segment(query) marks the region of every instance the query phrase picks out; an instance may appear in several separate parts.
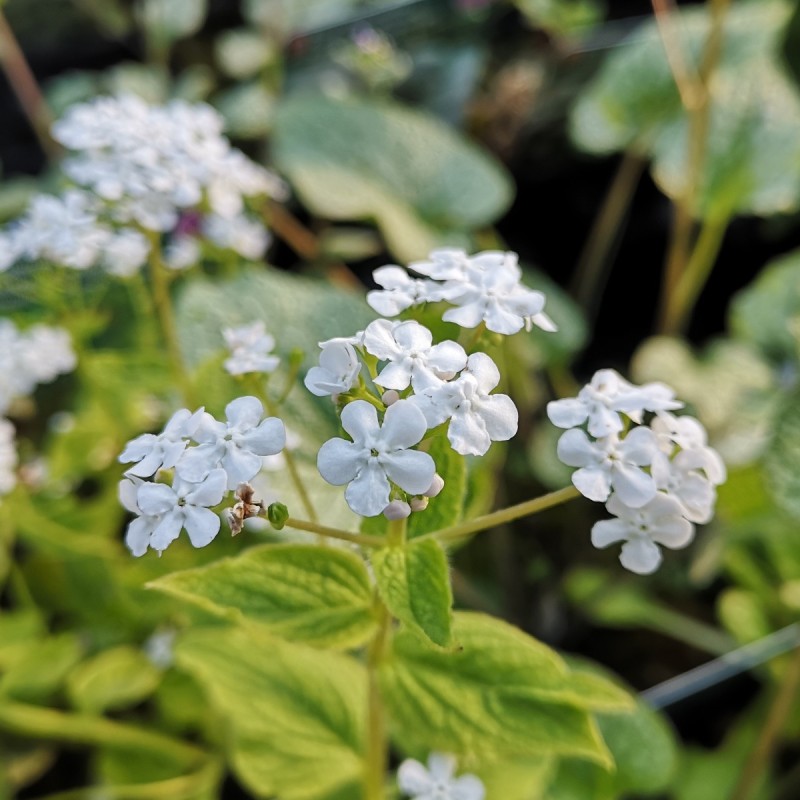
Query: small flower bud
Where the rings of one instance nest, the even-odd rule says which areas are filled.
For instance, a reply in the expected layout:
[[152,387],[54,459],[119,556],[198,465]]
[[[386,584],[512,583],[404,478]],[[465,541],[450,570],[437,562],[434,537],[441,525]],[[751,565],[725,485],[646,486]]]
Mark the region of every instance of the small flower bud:
[[410,500],[410,505],[412,512],[416,512],[425,510],[427,508],[429,501],[428,497],[424,496],[415,497]]
[[267,517],[270,524],[274,529],[279,530],[283,529],[287,519],[289,518],[289,511],[285,504],[275,502],[268,506]]
[[437,472],[434,477],[430,487],[423,493],[425,497],[432,498],[437,496],[442,490],[445,484],[443,479]]
[[381,399],[385,406],[388,407],[392,405],[400,399],[400,394],[395,390],[392,389],[385,391],[381,398]]
[[383,513],[386,518],[391,521],[399,520],[407,518],[411,513],[411,506],[406,502],[399,500],[392,501],[384,508]]

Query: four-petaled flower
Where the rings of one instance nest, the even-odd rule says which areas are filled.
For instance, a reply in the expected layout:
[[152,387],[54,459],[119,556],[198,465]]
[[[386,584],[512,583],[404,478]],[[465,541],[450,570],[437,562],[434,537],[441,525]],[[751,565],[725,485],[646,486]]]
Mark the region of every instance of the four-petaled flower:
[[456,758],[450,755],[433,753],[429,755],[427,768],[421,763],[413,759],[404,760],[398,770],[398,788],[413,800],[485,800],[485,786],[475,775],[467,774],[456,777]]
[[420,494],[430,487],[435,474],[435,463],[429,454],[409,449],[419,442],[426,433],[427,427],[424,416],[410,401],[400,400],[387,409],[381,426],[375,407],[363,400],[356,400],[344,407],[341,417],[342,428],[352,437],[352,443],[338,437],[325,442],[318,453],[317,465],[322,477],[333,485],[349,484],[345,492],[345,499],[352,510],[363,516],[377,516],[389,505],[391,489],[390,480],[409,494]]
[[343,339],[333,339],[319,344],[321,349],[319,366],[312,367],[307,374],[304,381],[306,387],[313,395],[322,396],[337,394],[349,391],[357,383],[361,367],[361,363],[351,342]]

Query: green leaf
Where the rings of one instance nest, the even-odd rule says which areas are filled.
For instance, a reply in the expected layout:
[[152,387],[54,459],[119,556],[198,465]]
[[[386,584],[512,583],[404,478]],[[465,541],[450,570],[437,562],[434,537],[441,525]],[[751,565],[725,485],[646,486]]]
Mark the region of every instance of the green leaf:
[[512,0],[531,25],[555,34],[566,34],[591,27],[602,20],[602,12],[600,3],[596,0]]
[[764,465],[767,476],[767,485],[776,503],[796,519],[800,517],[800,471],[796,468],[800,457],[800,393],[795,392],[785,398],[780,411],[777,416],[772,438],[764,455]]
[[269,131],[272,125],[275,107],[275,96],[260,82],[254,80],[244,83],[238,83],[214,97],[214,104],[225,119],[225,128],[228,135],[240,139],[255,139],[265,136]]
[[484,760],[477,769],[468,769],[480,778],[486,790],[486,797],[507,800],[530,800],[534,798],[549,798],[546,791],[552,780],[553,774],[557,766],[555,757],[534,757],[507,759],[488,763]]
[[729,324],[735,335],[757,346],[766,355],[779,363],[786,360],[797,361],[799,353],[798,339],[800,335],[798,324],[800,320],[800,250],[795,250],[785,255],[768,262],[751,285],[735,295],[730,305]]
[[176,662],[198,679],[208,692],[210,701],[227,725],[230,762],[241,783],[258,797],[280,796],[284,800],[314,800],[359,778],[363,770],[364,728],[366,717],[367,680],[364,668],[355,659],[263,636],[251,629],[218,629],[189,631],[176,645]]
[[409,519],[407,532],[410,539],[454,525],[462,519],[464,504],[467,488],[467,471],[466,458],[453,450],[445,436],[441,435],[433,439],[429,452],[435,462],[437,473],[443,477],[445,484],[440,494],[429,500],[428,506],[424,511],[412,513]]
[[288,177],[303,201],[313,213],[331,220],[375,220],[394,254],[405,261],[423,257],[434,246],[448,241],[447,231],[463,232],[492,223],[507,207],[512,197],[511,182],[501,166],[478,148],[435,119],[391,102],[378,103],[352,99],[344,101],[309,94],[291,98],[279,108],[274,128],[273,153],[277,167]]
[[30,642],[25,648],[18,652],[18,656],[0,680],[0,694],[17,700],[35,703],[45,701],[63,684],[69,672],[81,658],[82,650],[79,640],[74,633],[66,633],[36,642]]
[[142,651],[129,646],[122,646],[102,652],[73,671],[68,680],[68,693],[73,704],[80,711],[98,714],[110,710],[118,710],[130,707],[146,699],[156,690],[161,678],[161,671],[156,668]]
[[457,652],[431,649],[418,636],[402,630],[394,640],[392,656],[382,668],[380,677],[396,738],[405,750],[425,749],[479,756],[486,759],[518,756],[571,755],[609,765],[610,757],[589,711],[595,700],[573,686],[569,669],[554,651],[505,622],[479,614],[457,612],[454,616],[454,635],[461,647]]
[[417,543],[412,543],[402,547],[391,546],[374,551],[372,561],[375,577],[381,596],[392,614],[412,629],[440,647],[450,647],[454,644],[451,626],[453,601],[447,560],[444,550],[437,541],[430,539]]
[[[723,218],[736,213],[772,214],[790,212],[800,205],[800,142],[795,134],[800,124],[800,99],[778,56],[778,41],[792,5],[782,0],[765,0],[761,2],[735,4],[726,15],[720,63],[711,83],[710,123],[697,211],[703,217]],[[629,43],[612,52],[597,77],[574,108],[572,116],[572,137],[579,147],[597,154],[632,148],[653,158],[653,175],[660,186],[672,199],[683,195],[687,181],[688,117],[680,100],[655,22],[650,20],[635,31]],[[681,43],[695,69],[711,23],[707,8],[681,11],[678,26]]]
[[220,560],[208,566],[172,574],[152,582],[149,586],[193,602],[238,621],[243,619],[263,624],[276,635],[322,647],[350,647],[366,642],[375,627],[372,611],[372,591],[367,571],[361,558],[347,550],[333,547],[305,545],[268,545],[250,549],[238,557]]
[[149,35],[159,41],[169,43],[190,36],[199,31],[205,21],[208,11],[208,0],[143,0],[139,8],[140,23],[148,30]]

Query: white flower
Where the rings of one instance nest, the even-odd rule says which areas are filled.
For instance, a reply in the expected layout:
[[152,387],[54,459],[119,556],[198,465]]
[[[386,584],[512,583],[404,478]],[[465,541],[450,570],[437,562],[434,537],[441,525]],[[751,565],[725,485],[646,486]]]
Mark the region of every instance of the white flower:
[[395,316],[410,307],[426,302],[432,302],[442,299],[441,286],[432,281],[412,278],[403,268],[393,265],[389,265],[373,270],[373,279],[383,290],[372,290],[367,293],[366,299],[368,304],[382,316]]
[[380,360],[391,362],[375,377],[375,383],[389,389],[402,390],[412,385],[415,391],[438,385],[444,375],[458,372],[466,366],[467,356],[462,346],[452,340],[433,345],[431,332],[419,323],[412,321],[396,323],[380,319],[369,324],[364,333],[364,348]]
[[236,399],[227,405],[225,411],[227,422],[219,422],[206,412],[192,438],[200,445],[187,450],[176,466],[177,473],[184,479],[197,484],[211,471],[221,466],[227,475],[227,488],[232,491],[241,484],[249,482],[261,469],[261,457],[278,453],[285,445],[285,429],[282,421],[271,416],[262,421],[263,405],[256,397],[247,396]]
[[318,453],[317,465],[322,477],[333,485],[349,484],[345,492],[345,499],[352,510],[363,516],[377,516],[390,504],[390,479],[407,493],[420,494],[432,484],[436,466],[429,454],[409,449],[423,438],[427,429],[425,417],[410,401],[399,401],[387,409],[382,426],[379,424],[376,408],[364,400],[355,400],[343,409],[341,417],[342,427],[353,438],[352,443],[338,437],[325,442]]
[[[409,268],[413,271],[439,281],[444,280],[468,280],[468,269],[471,263],[471,259],[463,249],[457,248],[439,248],[431,251],[427,260],[410,263]],[[499,251],[487,251],[474,257],[480,263],[485,256],[497,253]]]
[[149,547],[161,552],[179,536],[181,530],[185,528],[193,546],[197,548],[205,546],[214,539],[220,528],[220,517],[208,508],[220,504],[225,493],[227,476],[224,470],[216,469],[209,472],[202,482],[191,483],[176,476],[172,487],[159,483],[136,483],[134,479],[122,480],[119,489],[120,499],[125,508],[140,515],[129,524],[126,536],[126,544],[135,556],[142,556]]
[[660,411],[681,408],[683,404],[675,399],[674,392],[664,384],[652,383],[636,386],[626,381],[614,370],[604,369],[596,372],[589,383],[581,389],[576,398],[567,398],[549,402],[547,406],[547,413],[552,423],[560,428],[571,428],[581,425],[588,420],[588,431],[594,437],[605,437],[623,430],[623,423],[618,412],[622,412],[636,422],[641,422],[643,411]]
[[102,266],[111,274],[120,277],[128,277],[135,274],[147,260],[150,250],[150,244],[144,235],[137,231],[123,229],[110,235],[105,243],[102,255]]
[[428,759],[428,767],[413,759],[408,759],[402,762],[398,770],[398,786],[400,791],[414,800],[484,800],[485,789],[482,783],[475,775],[467,774],[455,778],[456,760],[453,756],[432,752]]
[[625,504],[634,508],[641,507],[651,500],[656,492],[656,485],[652,476],[643,471],[640,467],[650,465],[658,451],[657,441],[652,431],[646,427],[637,427],[630,431],[623,440],[614,434],[592,442],[582,429],[570,429],[560,437],[557,447],[557,453],[560,460],[569,466],[581,468],[572,474],[572,483],[587,498],[600,502],[607,500],[612,488]]
[[697,470],[690,452],[681,451],[671,460],[662,452],[657,452],[651,466],[651,472],[658,489],[663,491],[680,503],[684,517],[694,523],[703,524],[709,522],[712,517],[716,500],[716,494],[713,483]]
[[182,409],[174,413],[160,434],[143,434],[128,442],[123,452],[119,457],[120,464],[135,462],[133,467],[126,470],[126,474],[144,478],[155,474],[158,469],[171,469],[176,465],[183,454],[191,437],[195,434],[203,417],[205,409],[201,408],[193,413],[186,409]]
[[251,260],[257,260],[262,257],[270,241],[269,233],[261,223],[244,215],[239,215],[229,218],[214,213],[203,218],[202,232],[216,245],[223,249],[229,249]]
[[652,428],[656,434],[663,451],[669,455],[676,445],[682,450],[682,463],[688,469],[702,469],[713,484],[719,485],[725,482],[727,475],[725,465],[717,451],[708,446],[706,429],[698,420],[690,416],[677,417],[671,413],[660,412],[652,421]]
[[353,346],[349,341],[342,339],[335,339],[319,343],[321,349],[319,366],[311,368],[304,379],[305,386],[311,393],[317,396],[323,396],[347,392],[356,385],[361,368],[361,363]]
[[672,549],[686,548],[694,536],[694,526],[682,516],[682,509],[677,500],[658,492],[648,503],[637,509],[630,508],[616,494],[610,498],[605,508],[618,519],[598,521],[592,528],[591,539],[594,547],[603,548],[620,541],[624,542],[619,560],[625,568],[640,574],[650,574],[656,571],[662,560],[659,544]]
[[516,434],[518,425],[518,412],[511,398],[504,394],[489,395],[501,380],[498,368],[489,356],[483,353],[473,353],[467,360],[467,367],[456,380],[445,382],[425,390],[411,398],[424,414],[429,427],[434,427],[450,419],[447,435],[453,449],[463,455],[484,455],[493,441],[507,441]]
[[195,265],[200,259],[201,251],[199,241],[192,236],[180,234],[173,236],[164,248],[164,262],[168,268],[177,271],[181,271],[189,268]]
[[266,332],[265,325],[261,320],[235,328],[227,328],[222,331],[226,344],[231,353],[231,357],[224,362],[225,369],[232,375],[238,375],[256,372],[268,373],[274,371],[280,363],[280,359],[276,356],[270,354],[276,344],[274,338]]
[[16,470],[18,458],[15,442],[15,427],[7,420],[0,417],[0,496],[9,493],[16,486]]
[[503,334],[514,334],[532,322],[549,331],[557,330],[555,326],[544,313],[545,297],[543,293],[529,289],[521,284],[521,271],[518,266],[516,254],[487,251],[470,258],[464,270],[463,276],[447,280],[443,287],[444,299],[458,307],[444,312],[443,319],[467,328],[473,328],[484,322],[488,330]]

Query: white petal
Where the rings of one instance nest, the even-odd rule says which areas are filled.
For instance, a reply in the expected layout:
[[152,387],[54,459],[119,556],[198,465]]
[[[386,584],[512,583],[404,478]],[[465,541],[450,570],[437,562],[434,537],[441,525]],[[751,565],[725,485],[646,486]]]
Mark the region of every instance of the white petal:
[[364,346],[367,351],[381,360],[401,357],[402,351],[395,339],[393,333],[397,324],[389,320],[379,319],[370,323],[364,331]]
[[446,340],[432,347],[428,357],[428,365],[440,373],[450,373],[462,371],[467,363],[467,356],[462,346],[456,342],[450,340]]
[[443,321],[452,322],[466,328],[476,328],[483,320],[483,304],[476,302],[459,307],[448,309],[442,316]]
[[586,421],[589,411],[587,405],[581,400],[577,398],[567,398],[559,400],[547,402],[547,414],[551,422],[558,427],[563,428],[571,428],[582,424]]
[[695,530],[694,525],[682,517],[676,516],[661,518],[655,521],[649,532],[654,541],[672,549],[680,549],[686,547],[693,539]]
[[227,487],[231,490],[236,489],[240,483],[248,482],[257,475],[261,468],[261,459],[258,455],[238,447],[232,442],[228,442],[225,454],[221,461],[221,466],[227,474]]
[[466,774],[455,779],[452,785],[452,800],[484,800],[485,796],[485,788],[480,779],[475,776],[470,774]]
[[143,517],[138,517],[130,522],[127,528],[125,539],[125,544],[134,556],[139,557],[145,554],[148,548],[151,533],[154,527],[152,519]]
[[341,414],[341,423],[343,428],[356,443],[362,443],[373,438],[380,428],[376,408],[365,400],[355,400],[345,406]]
[[133,480],[129,478],[123,478],[118,485],[118,498],[122,506],[128,511],[134,514],[140,514],[141,512],[137,504],[137,497],[138,489],[142,482],[138,480]]
[[175,508],[175,509],[163,517],[163,518],[153,531],[150,538],[150,546],[154,549],[160,552],[166,549],[168,545],[178,537],[183,526],[183,521],[184,515],[182,509]]
[[325,481],[333,485],[342,485],[352,481],[365,464],[369,454],[369,450],[340,438],[334,438],[324,443],[318,452],[317,461],[318,470]]
[[488,450],[491,444],[491,439],[481,418],[476,414],[463,409],[459,409],[453,413],[447,435],[453,449],[463,455],[484,455]]
[[557,457],[566,465],[574,467],[582,467],[599,464],[603,457],[597,444],[592,442],[583,430],[572,428],[560,436],[557,445]]
[[144,483],[139,488],[137,495],[137,504],[142,513],[152,516],[156,516],[164,514],[172,510],[177,505],[178,499],[173,489],[164,484],[156,483]]
[[428,761],[428,765],[431,778],[435,781],[444,783],[450,782],[455,772],[457,761],[453,755],[434,752],[430,754]]
[[435,473],[435,463],[430,455],[423,452],[411,450],[402,450],[397,452],[380,456],[379,462],[389,478],[405,491],[411,494],[422,494],[432,483]]
[[589,467],[582,468],[573,473],[572,478],[572,482],[581,494],[591,500],[598,502],[602,502],[606,501],[611,491],[610,473],[597,464]]
[[591,532],[591,541],[593,546],[597,548],[604,548],[616,542],[627,540],[631,534],[631,529],[629,525],[622,520],[616,519],[607,519],[596,522],[593,526]]
[[403,351],[426,351],[430,349],[432,344],[432,336],[431,331],[422,325],[415,321],[407,321],[401,323],[394,328],[393,333],[393,338]]
[[215,469],[210,472],[203,482],[198,484],[186,492],[185,497],[187,504],[198,506],[204,506],[208,507],[217,505],[221,502],[224,494],[228,477],[224,469]]
[[591,435],[599,438],[603,438],[619,432],[623,429],[623,424],[618,413],[611,410],[601,403],[597,403],[591,410],[589,414],[588,430]]
[[273,417],[268,417],[259,424],[257,428],[250,430],[242,436],[239,441],[244,448],[260,456],[276,455],[284,448],[286,441],[286,433],[284,424],[280,419]]
[[176,472],[182,478],[192,483],[200,483],[211,470],[218,467],[221,459],[225,454],[224,443],[211,442],[187,449],[176,465]]
[[481,352],[477,352],[469,356],[467,360],[467,370],[475,377],[479,392],[485,395],[490,393],[500,382],[500,373],[494,361],[487,355]]
[[495,301],[489,303],[484,314],[484,319],[488,330],[506,335],[511,335],[521,330],[524,326],[524,320],[522,316],[512,311],[505,304]]
[[418,443],[423,437],[427,430],[427,425],[424,415],[416,405],[406,400],[400,400],[391,405],[386,411],[379,439],[382,451],[408,448]]
[[611,482],[616,493],[621,501],[631,508],[640,508],[652,500],[657,491],[654,478],[636,467],[617,461],[612,463],[611,474]]
[[651,574],[657,570],[662,560],[661,552],[657,545],[648,539],[637,538],[624,544],[620,553],[619,560],[626,569],[641,575]]
[[432,788],[433,783],[427,769],[418,761],[412,759],[408,759],[402,762],[398,770],[397,777],[398,785],[401,791],[406,794],[417,795]]
[[204,547],[210,543],[216,536],[220,528],[220,518],[213,512],[207,508],[187,506],[184,510],[184,526],[192,544],[196,548]]
[[389,481],[375,459],[370,459],[354,480],[350,482],[345,492],[345,498],[348,504],[353,511],[363,516],[378,516],[389,503],[390,489]]
[[492,441],[506,441],[510,439],[516,434],[518,427],[518,411],[511,398],[503,394],[490,396],[480,401],[473,403],[473,408],[480,416]]
[[411,359],[403,359],[389,362],[376,377],[375,382],[380,386],[389,389],[394,389],[400,391],[404,390],[410,385],[412,375],[410,366],[407,362]]
[[143,434],[128,442],[125,448],[118,459],[120,463],[127,463],[140,461],[150,454],[154,446],[158,442],[158,438],[153,434]]
[[229,403],[225,408],[225,412],[229,427],[239,431],[245,431],[257,426],[263,415],[263,406],[261,402],[258,398],[251,396],[245,396],[236,399]]
[[655,434],[647,427],[637,427],[630,431],[619,445],[619,451],[626,461],[640,466],[649,465],[658,451],[658,444]]

